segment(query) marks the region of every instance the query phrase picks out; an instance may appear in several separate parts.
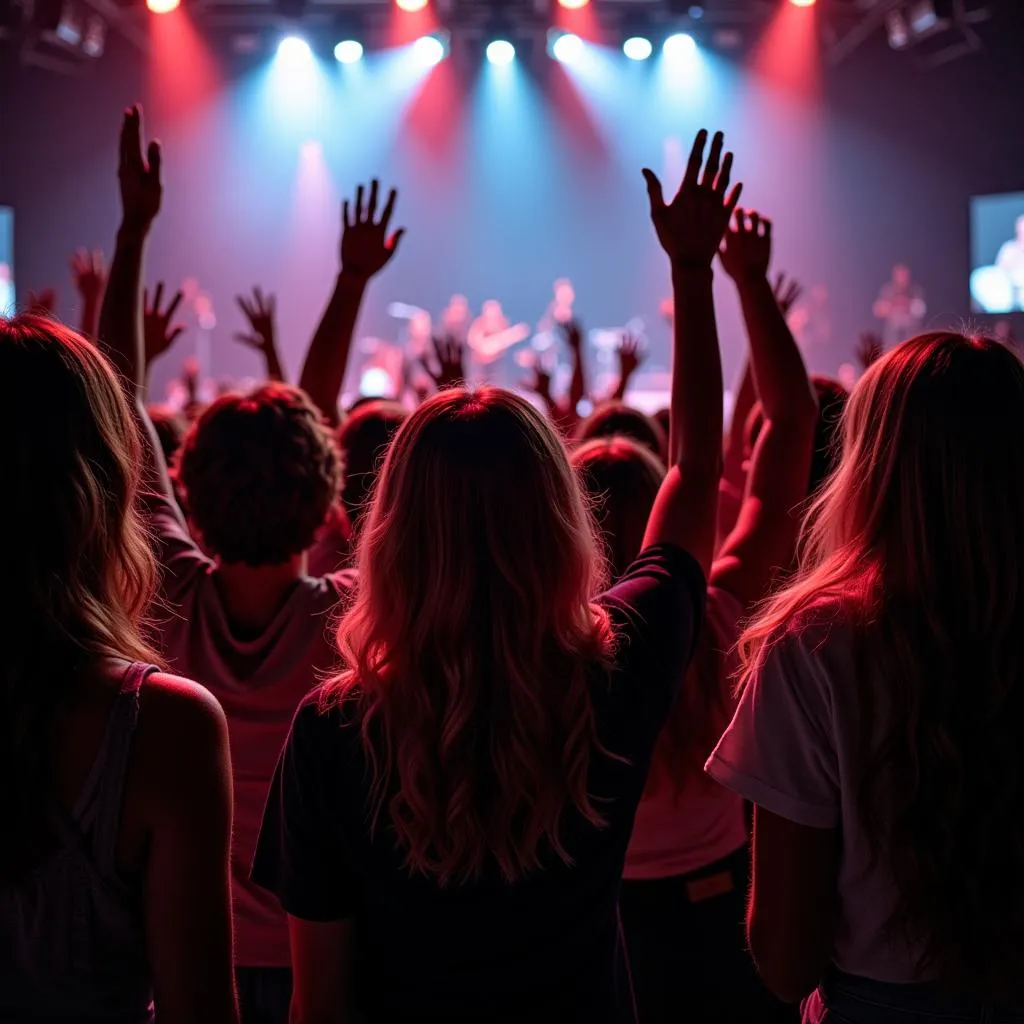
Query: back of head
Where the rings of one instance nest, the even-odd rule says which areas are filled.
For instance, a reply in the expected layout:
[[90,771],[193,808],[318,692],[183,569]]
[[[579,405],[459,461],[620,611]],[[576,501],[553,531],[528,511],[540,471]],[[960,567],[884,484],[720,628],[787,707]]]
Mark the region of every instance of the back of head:
[[619,579],[640,552],[650,513],[665,473],[665,468],[649,450],[626,436],[594,439],[583,443],[572,454],[571,461],[591,499],[603,538],[613,581]]
[[608,619],[590,602],[603,580],[600,547],[586,504],[554,429],[528,402],[507,391],[447,389],[420,405],[399,430],[389,449],[359,546],[359,595],[338,629],[345,671],[324,688],[324,701],[351,701],[359,720],[372,775],[371,807],[374,821],[385,811],[410,869],[446,882],[474,877],[495,864],[511,880],[538,865],[545,850],[565,856],[558,834],[563,814],[574,809],[596,825],[602,821],[587,792],[587,770],[595,736],[587,676],[610,652]]
[[839,381],[823,375],[814,374],[810,377],[818,399],[818,414],[815,427],[814,442],[808,488],[808,494],[814,496],[829,477],[839,463],[841,455],[841,439],[840,428],[849,393]]
[[149,405],[146,410],[152,423],[166,461],[169,465],[173,462],[188,430],[188,421],[183,414],[166,405]]
[[407,416],[405,408],[395,401],[376,400],[360,405],[354,409],[338,431],[338,439],[345,470],[341,498],[350,522],[355,529],[361,522],[388,445]]
[[1024,369],[1016,355],[994,341],[934,332],[896,347],[869,369],[852,394],[844,418],[841,464],[812,509],[799,574],[768,606],[743,638],[748,673],[780,636],[824,603],[856,628],[865,665],[858,678],[863,706],[887,727],[865,750],[859,810],[876,849],[889,862],[901,899],[892,926],[924,950],[924,966],[951,983],[992,991],[1016,977],[1024,947],[1024,895],[1004,881],[1024,867],[1024,610],[1020,582],[1024,558]]
[[183,489],[192,522],[207,549],[224,563],[257,566],[280,564],[308,550],[337,498],[341,477],[341,464],[335,438],[304,391],[274,382],[245,395],[228,393],[215,401],[202,414],[186,438],[179,455],[178,480]]
[[667,449],[667,438],[656,420],[642,412],[619,401],[607,401],[602,403],[577,427],[576,439],[578,443],[600,437],[623,436],[628,437],[642,445],[658,458],[664,461]]
[[49,724],[79,672],[91,670],[104,657],[153,660],[143,639],[141,623],[155,586],[156,568],[143,522],[136,509],[142,449],[136,422],[115,374],[97,350],[78,334],[42,316],[25,315],[0,321],[0,377],[8,384],[0,410],[0,477],[3,481],[7,542],[4,547],[4,586],[12,597],[4,612],[4,664],[0,676],[0,767],[5,783],[0,789],[0,813],[7,824],[37,812],[45,785]]
[[[815,495],[837,466],[841,453],[842,443],[840,427],[849,392],[837,379],[813,373],[811,380],[818,399],[818,413],[815,426],[814,445],[808,483],[808,495]],[[750,410],[744,430],[744,446],[747,453],[752,452],[764,423],[764,412],[763,407],[758,400]]]

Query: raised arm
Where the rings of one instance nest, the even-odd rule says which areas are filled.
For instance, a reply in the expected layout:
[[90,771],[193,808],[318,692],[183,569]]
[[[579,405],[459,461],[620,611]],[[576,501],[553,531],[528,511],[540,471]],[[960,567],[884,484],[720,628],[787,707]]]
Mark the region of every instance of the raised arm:
[[137,105],[125,112],[120,138],[119,180],[122,210],[122,217],[100,314],[99,333],[104,350],[124,378],[124,384],[132,398],[139,400],[144,380],[144,365],[141,287],[144,252],[151,224],[159,211],[162,199],[161,152],[159,142],[151,141],[148,148],[148,160],[142,156],[142,109]]
[[236,341],[258,352],[264,357],[267,380],[285,382],[286,378],[276,343],[276,300],[273,294],[264,295],[258,286],[253,289],[253,295],[251,299],[244,296],[236,296],[236,302],[249,324],[250,333],[238,332],[234,335]]
[[94,341],[98,335],[100,307],[106,280],[106,269],[102,253],[98,250],[91,252],[83,248],[78,250],[72,258],[71,263],[72,278],[81,303],[79,326],[80,333]]
[[375,178],[370,185],[368,202],[364,203],[364,185],[358,187],[353,211],[348,200],[343,203],[343,228],[341,246],[341,267],[334,290],[311,342],[300,377],[300,387],[307,392],[329,422],[338,422],[338,405],[355,328],[366,287],[370,279],[382,270],[392,258],[404,233],[402,228],[389,236],[390,223],[397,198],[396,190],[391,190],[379,219],[377,217],[379,183]]
[[740,184],[728,192],[733,154],[723,154],[723,134],[716,133],[702,174],[707,132],[701,129],[695,140],[680,189],[670,203],[665,202],[660,182],[651,170],[644,169],[653,220],[660,243],[670,259],[675,313],[674,319],[668,472],[656,498],[645,535],[644,547],[667,541],[689,550],[708,574],[715,540],[717,498],[721,466],[722,410],[722,372],[712,291],[712,263],[740,194]]
[[646,352],[640,339],[626,330],[620,340],[618,351],[618,357],[620,369],[619,377],[616,387],[610,395],[609,399],[619,401],[623,400],[631,378],[646,357]]
[[798,347],[767,276],[771,252],[771,222],[752,212],[737,210],[735,227],[727,233],[721,256],[724,267],[737,284],[749,339],[752,377],[765,417],[753,454],[737,523],[724,543],[712,571],[711,582],[727,589],[748,606],[764,596],[775,573],[791,563],[799,521],[796,509],[806,496],[818,405]]
[[579,419],[579,406],[587,391],[583,349],[584,333],[581,324],[574,319],[562,326],[563,334],[572,354],[573,366],[565,408],[561,415],[561,426],[567,431],[574,428]]

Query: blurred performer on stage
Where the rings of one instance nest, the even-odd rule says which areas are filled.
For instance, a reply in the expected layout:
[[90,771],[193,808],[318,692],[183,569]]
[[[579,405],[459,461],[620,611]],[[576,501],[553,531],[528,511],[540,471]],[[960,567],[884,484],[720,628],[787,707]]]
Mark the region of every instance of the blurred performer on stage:
[[910,269],[903,263],[894,265],[890,281],[883,285],[873,307],[874,316],[882,322],[882,339],[887,348],[906,340],[920,331],[926,312],[926,306],[923,289],[912,281]]
[[473,383],[484,381],[501,386],[511,388],[517,384],[518,376],[512,350],[531,335],[530,325],[523,323],[510,325],[504,313],[500,302],[492,299],[484,302],[480,314],[470,325],[467,340],[469,358],[467,372]]

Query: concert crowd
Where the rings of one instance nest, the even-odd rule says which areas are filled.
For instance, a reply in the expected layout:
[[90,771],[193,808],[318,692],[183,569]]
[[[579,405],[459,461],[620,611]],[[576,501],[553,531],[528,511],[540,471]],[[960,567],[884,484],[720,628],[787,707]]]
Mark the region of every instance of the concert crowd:
[[[862,374],[852,387],[808,372],[787,318],[797,291],[771,268],[772,220],[740,205],[744,152],[734,162],[721,134],[697,133],[679,190],[644,169],[651,224],[672,274],[672,359],[668,408],[649,416],[627,401],[642,347],[623,339],[617,388],[591,395],[578,324],[557,325],[572,369],[566,393],[538,366],[526,390],[467,383],[470,354],[459,336],[436,337],[421,363],[430,385],[409,401],[341,397],[363,296],[399,251],[397,196],[372,182],[344,204],[337,280],[294,387],[284,380],[269,294],[239,300],[253,331],[240,339],[265,355],[266,382],[203,402],[190,369],[183,411],[147,401],[149,370],[177,341],[176,297],[145,289],[144,254],[162,203],[161,153],[134,106],[123,115],[118,174],[122,213],[109,269],[96,254],[75,257],[83,320],[75,331],[37,309],[0,320],[6,590],[0,718],[0,1020],[180,1024],[826,1022],[861,1024],[1024,1021],[1024,604],[1024,365],[1008,343],[945,331],[861,343]],[[736,286],[749,346],[728,423],[712,284],[716,272]]]

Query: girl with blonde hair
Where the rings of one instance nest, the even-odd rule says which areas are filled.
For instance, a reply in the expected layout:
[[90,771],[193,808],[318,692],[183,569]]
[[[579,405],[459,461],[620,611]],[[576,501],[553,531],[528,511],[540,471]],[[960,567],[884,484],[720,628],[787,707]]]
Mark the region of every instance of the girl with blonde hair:
[[700,133],[679,195],[670,203],[652,201],[655,225],[671,260],[682,314],[676,331],[671,466],[651,512],[642,551],[620,581],[600,597],[605,561],[582,493],[554,428],[524,399],[494,388],[445,390],[424,403],[401,427],[388,453],[359,546],[359,594],[339,625],[342,671],[300,706],[271,789],[253,876],[276,892],[289,915],[294,976],[293,1018],[304,1023],[341,1020],[356,1005],[369,1021],[633,1021],[635,1017],[615,908],[625,851],[653,746],[693,649],[714,536],[721,425],[721,376],[709,269],[739,190],[726,197],[731,164],[717,135],[701,178],[706,133]]
[[734,719],[708,764],[711,775],[755,803],[753,892],[747,921],[751,948],[765,981],[784,999],[805,1001],[805,1022],[1018,1020],[1024,1007],[1024,896],[1018,884],[1024,846],[1024,611],[1020,581],[1024,544],[1024,368],[1015,354],[992,340],[934,332],[907,341],[874,364],[858,384],[844,413],[842,462],[810,513],[797,577],[767,602],[743,636],[743,693]]

